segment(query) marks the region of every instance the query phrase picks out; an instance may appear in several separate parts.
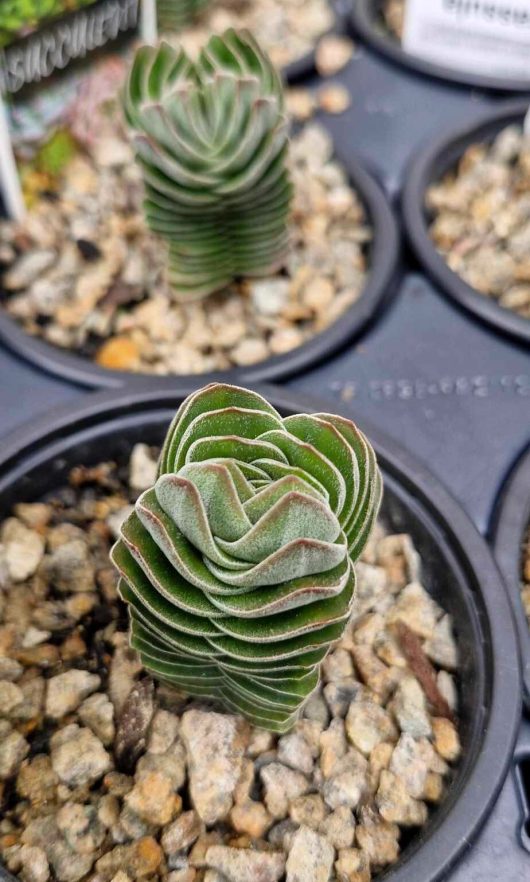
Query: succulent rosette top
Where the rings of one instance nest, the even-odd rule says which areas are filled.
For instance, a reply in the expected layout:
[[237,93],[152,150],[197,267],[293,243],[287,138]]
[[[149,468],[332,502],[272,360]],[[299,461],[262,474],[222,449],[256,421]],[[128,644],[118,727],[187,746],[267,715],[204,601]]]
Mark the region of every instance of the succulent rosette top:
[[281,732],[291,728],[304,702],[319,682],[319,667],[334,641],[340,637],[351,612],[355,586],[354,562],[363,550],[378,511],[382,484],[374,453],[364,435],[347,419],[326,414],[298,415],[284,418],[257,393],[226,385],[212,384],[188,397],[178,411],[163,446],[156,485],[140,496],[111,554],[120,575],[120,592],[130,611],[132,646],[139,651],[144,665],[155,676],[188,693],[215,699],[264,728]]
[[158,48],[143,46],[137,51],[125,90],[124,107],[134,149],[143,174],[146,194],[145,210],[148,226],[168,242],[169,279],[178,300],[198,299],[228,285],[235,277],[266,275],[281,265],[287,246],[287,225],[292,189],[286,167],[288,131],[281,80],[272,63],[248,32],[229,30],[222,36],[213,36],[193,63],[183,50],[162,43]]

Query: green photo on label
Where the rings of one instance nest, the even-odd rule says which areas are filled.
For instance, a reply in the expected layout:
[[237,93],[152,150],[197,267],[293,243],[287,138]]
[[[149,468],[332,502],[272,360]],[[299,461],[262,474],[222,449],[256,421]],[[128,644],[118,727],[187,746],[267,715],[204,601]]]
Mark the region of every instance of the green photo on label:
[[93,4],[97,0],[4,0],[0,5],[0,46],[5,47],[20,38],[27,35],[44,24],[68,13]]

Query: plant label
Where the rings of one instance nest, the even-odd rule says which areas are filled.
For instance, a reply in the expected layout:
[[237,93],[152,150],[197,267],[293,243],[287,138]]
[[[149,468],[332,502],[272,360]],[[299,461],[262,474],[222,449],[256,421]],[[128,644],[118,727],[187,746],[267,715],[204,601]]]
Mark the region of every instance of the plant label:
[[453,69],[481,75],[530,80],[530,0],[406,0],[403,47],[408,52],[424,59]]
[[0,193],[4,211],[12,218],[21,220],[35,184],[53,190],[61,168],[78,147],[82,149],[86,139],[97,138],[99,117],[95,111],[109,96],[118,92],[125,77],[125,62],[122,51],[130,39],[147,30],[151,39],[156,39],[154,0],[23,0],[16,2],[0,1]]

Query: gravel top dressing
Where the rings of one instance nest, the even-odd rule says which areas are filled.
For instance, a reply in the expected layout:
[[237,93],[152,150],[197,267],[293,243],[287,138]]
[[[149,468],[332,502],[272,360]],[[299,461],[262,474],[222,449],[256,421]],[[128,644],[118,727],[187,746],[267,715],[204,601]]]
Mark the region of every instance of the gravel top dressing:
[[[0,224],[0,264],[4,264],[2,306],[28,333],[92,359],[104,368],[158,374],[195,374],[253,364],[293,350],[334,323],[360,297],[367,276],[372,233],[359,198],[350,187],[344,170],[333,158],[333,142],[321,127],[312,122],[291,140],[290,161],[295,194],[290,229],[290,248],[283,267],[267,278],[241,281],[201,302],[177,304],[167,280],[166,244],[147,230],[142,208],[143,190],[140,172],[125,134],[111,117],[102,115],[98,141],[89,149],[79,153],[65,166],[57,193],[40,195],[21,227],[7,221]],[[294,92],[295,103],[306,95]]]
[[344,637],[323,662],[321,685],[306,704],[303,717],[289,733],[278,738],[212,706],[189,698],[147,678],[128,643],[126,614],[116,592],[116,576],[107,556],[120,524],[141,490],[155,482],[155,451],[137,444],[126,466],[109,463],[72,469],[68,485],[39,502],[19,504],[0,528],[0,855],[6,867],[26,882],[167,880],[171,882],[325,882],[367,882],[399,859],[400,851],[443,798],[461,751],[457,719],[458,652],[450,618],[421,585],[421,562],[408,535],[386,535],[379,525],[357,567],[359,596]]
[[429,188],[426,195],[426,206],[432,218],[430,235],[438,251],[446,258],[448,266],[478,292],[496,301],[499,306],[512,310],[524,318],[530,319],[530,138],[524,136],[522,126],[512,125],[502,130],[491,144],[473,144],[465,152],[457,166],[440,181]]

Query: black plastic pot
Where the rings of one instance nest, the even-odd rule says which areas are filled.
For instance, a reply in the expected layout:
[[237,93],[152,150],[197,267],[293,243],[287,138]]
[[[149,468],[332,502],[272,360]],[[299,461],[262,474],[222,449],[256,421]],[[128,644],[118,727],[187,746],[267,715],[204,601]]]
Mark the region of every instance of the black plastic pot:
[[427,272],[441,288],[442,292],[459,305],[498,330],[508,334],[527,344],[530,344],[530,321],[510,310],[500,306],[491,298],[479,293],[448,267],[444,257],[438,252],[429,234],[429,216],[425,204],[426,189],[433,183],[440,180],[457,162],[470,144],[491,142],[502,129],[514,123],[522,123],[529,104],[520,100],[502,103],[470,124],[443,134],[415,157],[411,163],[403,194],[402,207],[406,231],[421,263]]
[[[461,655],[459,683],[463,755],[444,801],[423,830],[408,845],[399,864],[385,875],[386,882],[435,882],[445,876],[481,828],[493,805],[509,768],[520,719],[520,689],[517,644],[510,606],[500,577],[487,546],[462,510],[430,473],[381,434],[364,426],[374,443],[387,482],[382,515],[391,530],[410,533],[423,560],[425,585],[454,618]],[[160,443],[167,425],[187,388],[175,391],[127,390],[90,396],[74,410],[61,410],[16,432],[3,443],[0,455],[0,517],[6,516],[15,502],[34,500],[65,482],[70,468],[76,464],[95,464],[103,458],[125,461],[132,444],[141,440],[150,444]],[[265,386],[259,389],[283,414],[326,409],[326,403],[292,395],[287,391]]]
[[[370,269],[366,284],[358,300],[330,327],[287,354],[274,356],[248,368],[236,368],[221,372],[227,382],[241,380],[248,382],[279,381],[317,366],[359,336],[376,317],[388,301],[398,270],[400,238],[397,223],[381,188],[351,155],[341,163],[346,168],[351,184],[360,196],[374,231],[374,237],[370,251]],[[197,377],[182,375],[160,376],[104,369],[86,358],[52,345],[41,339],[28,334],[0,307],[0,341],[19,356],[45,371],[85,387],[114,389],[130,383],[150,385],[156,383],[157,388],[175,388],[175,383],[197,383]],[[207,381],[213,376],[204,374],[198,378]]]
[[530,628],[525,615],[520,596],[521,580],[522,546],[530,521],[530,445],[521,456],[508,477],[501,491],[494,514],[491,531],[495,556],[506,583],[513,608],[518,630],[522,665],[523,687],[523,699],[526,711],[530,716]]
[[435,63],[406,52],[402,47],[400,42],[387,28],[384,22],[382,12],[384,0],[353,0],[353,8],[350,19],[353,30],[368,45],[394,62],[419,73],[457,84],[506,93],[523,92],[530,92],[530,79],[524,80],[481,75],[458,70]]

